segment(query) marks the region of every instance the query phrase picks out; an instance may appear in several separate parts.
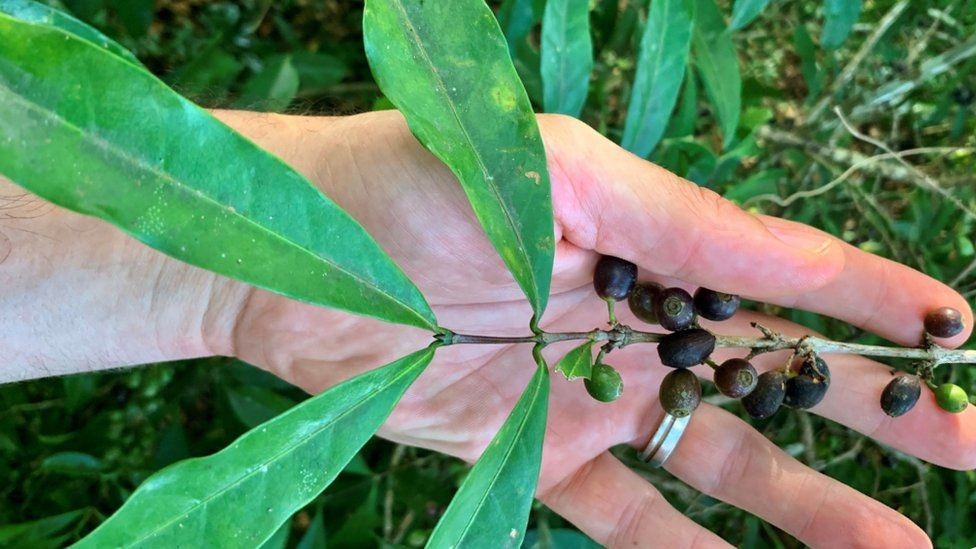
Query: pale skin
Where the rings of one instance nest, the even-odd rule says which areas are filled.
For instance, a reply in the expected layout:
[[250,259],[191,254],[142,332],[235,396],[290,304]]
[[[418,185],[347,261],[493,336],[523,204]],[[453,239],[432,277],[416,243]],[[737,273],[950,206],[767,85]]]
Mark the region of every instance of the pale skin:
[[[146,247],[103,222],[61,210],[0,179],[0,334],[4,334],[0,382],[201,356],[234,355],[315,393],[426,345],[432,336],[424,332],[299,303],[176,262]],[[599,253],[619,256],[639,264],[642,278],[692,288],[699,285],[833,316],[908,346],[919,344],[924,312],[943,305],[963,310],[967,331],[942,345],[955,346],[967,340],[973,317],[965,300],[947,286],[906,267],[869,255],[808,226],[751,214],[624,151],[573,119],[543,115],[540,119],[551,171],[557,248],[551,301],[542,325],[548,331],[575,331],[607,326],[605,304],[592,293],[592,270]],[[398,112],[388,111],[343,118],[292,117],[238,112],[216,112],[221,119],[291,164],[360,221],[427,296],[442,326],[460,332],[499,335],[527,335],[530,308],[481,231],[452,173],[414,141]],[[667,369],[659,364],[652,345],[632,345],[607,357],[624,375],[624,396],[610,405],[593,401],[580,384],[554,375],[538,498],[599,542],[608,546],[723,547],[729,544],[670,507],[657,490],[607,452],[617,444],[644,445],[662,417],[656,390]],[[750,511],[815,547],[924,547],[932,544],[918,527],[899,513],[797,462],[732,413],[706,404],[699,408],[666,468],[675,476],[711,496]],[[502,423],[534,370],[529,346],[464,346],[443,348],[379,432],[384,438],[475,460]],[[892,372],[887,366],[858,356],[827,356],[833,376],[831,392],[813,411],[938,466],[976,469],[976,410],[954,415],[939,410],[929,392],[907,416],[893,420],[882,414],[877,401]],[[804,334],[804,329],[783,320],[744,311],[722,325],[706,324],[724,334],[756,335],[748,323],[756,320],[786,334]],[[787,356],[776,352],[756,359],[759,369],[780,368]],[[552,363],[570,347],[560,343],[544,353]],[[620,321],[647,330],[622,307],[618,307]],[[725,350],[716,359],[745,353]]]

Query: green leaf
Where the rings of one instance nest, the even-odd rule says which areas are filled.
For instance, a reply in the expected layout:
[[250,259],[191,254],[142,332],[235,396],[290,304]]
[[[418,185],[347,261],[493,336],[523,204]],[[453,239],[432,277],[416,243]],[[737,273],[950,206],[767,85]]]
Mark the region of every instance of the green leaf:
[[321,508],[314,516],[308,527],[296,546],[295,549],[326,549],[327,545],[327,540],[324,522],[324,517]]
[[511,50],[515,50],[517,44],[522,43],[534,25],[539,19],[542,10],[538,9],[538,0],[504,0],[498,11],[497,18]]
[[247,428],[252,428],[293,407],[296,403],[292,400],[264,387],[255,386],[228,387],[227,392],[228,400],[235,414]]
[[465,547],[488,548],[519,547],[526,532],[527,521],[538,479],[547,414],[549,383],[548,368],[536,349],[537,370],[518,402],[501,428],[467,476],[430,537],[427,547]]
[[396,322],[433,329],[437,323],[423,296],[356,221],[332,202],[293,169],[253,144],[165,86],[148,72],[101,48],[57,29],[25,23],[0,14],[0,137],[0,172],[28,190],[63,207],[107,220],[141,241],[180,260],[298,299]]
[[589,379],[592,370],[593,360],[591,351],[594,341],[588,341],[568,352],[556,365],[555,371],[561,373],[570,381],[580,378]]
[[300,83],[299,73],[293,64],[291,55],[274,56],[269,59],[263,69],[252,77],[244,87],[236,104],[239,107],[263,111],[276,112],[284,111],[294,99],[299,91]]
[[843,44],[859,17],[862,6],[861,0],[824,0],[823,8],[825,20],[820,42],[822,47],[833,50]]
[[0,546],[7,547],[27,547],[36,548],[57,547],[62,545],[54,541],[59,539],[58,534],[64,531],[69,526],[77,522],[83,516],[84,510],[75,510],[61,514],[23,523],[0,525]]
[[548,300],[554,252],[553,220],[550,184],[542,140],[531,105],[512,64],[507,46],[492,12],[483,0],[428,1],[420,0],[367,0],[364,12],[364,39],[367,56],[381,90],[403,113],[416,137],[451,169],[458,178],[488,236],[529,299],[538,322]]
[[692,17],[685,0],[655,0],[650,3],[648,18],[641,37],[637,61],[637,67],[621,144],[626,149],[641,157],[646,157],[655,147],[664,133],[680,92],[692,36]]
[[297,71],[300,82],[299,96],[309,96],[320,95],[327,92],[331,87],[343,80],[350,70],[343,61],[335,56],[320,52],[296,51],[290,54],[292,63]]
[[45,5],[29,0],[0,0],[0,11],[22,21],[49,26],[62,30],[97,45],[118,56],[136,65],[141,65],[135,56],[125,48],[100,32],[68,14]]
[[211,456],[183,461],[158,472],[147,479],[115,514],[79,543],[76,547],[169,547],[219,544],[223,547],[256,547],[271,537],[290,516],[323,491],[385,420],[404,392],[431,361],[436,348],[432,345],[383,367],[358,376],[310,399],[243,435],[228,447]]
[[728,147],[734,139],[741,107],[741,78],[736,51],[731,39],[731,35],[726,29],[723,17],[714,0],[695,0],[696,6],[695,31],[693,37],[693,48],[696,64],[705,92],[714,108],[723,136],[723,147]]
[[759,16],[764,9],[769,4],[770,0],[735,0],[732,12],[732,18],[729,27],[731,31],[739,30],[750,24],[755,18]]
[[102,461],[95,457],[85,453],[70,451],[56,453],[47,457],[41,463],[39,470],[46,472],[63,474],[69,476],[88,476],[98,474],[104,467]]
[[547,0],[542,23],[541,74],[544,87],[544,104],[546,112],[559,113],[577,117],[581,114],[588,93],[590,76],[593,66],[593,48],[590,36],[589,19],[589,0]]

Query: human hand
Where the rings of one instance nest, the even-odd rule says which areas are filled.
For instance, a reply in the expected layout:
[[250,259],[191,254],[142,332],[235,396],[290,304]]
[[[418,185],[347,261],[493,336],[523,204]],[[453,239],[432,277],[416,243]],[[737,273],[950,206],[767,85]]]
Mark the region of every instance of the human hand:
[[[605,304],[592,293],[592,271],[599,254],[619,256],[639,264],[642,278],[685,287],[703,286],[833,316],[905,345],[917,344],[925,311],[944,304],[963,311],[969,327],[973,317],[965,301],[948,287],[906,267],[869,255],[808,226],[745,213],[719,197],[625,152],[581,124],[563,117],[541,116],[540,122],[547,148],[552,181],[557,249],[550,306],[542,324],[547,331],[591,329],[605,324]],[[414,140],[399,113],[388,111],[341,119],[290,119],[297,147],[276,151],[274,132],[256,139],[295,165],[365,226],[428,297],[442,325],[458,332],[503,335],[526,334],[530,308],[479,227],[455,178]],[[634,346],[612,352],[607,361],[621,371],[625,386],[623,397],[610,405],[592,401],[581,385],[553,376],[542,470],[537,495],[550,507],[605,545],[713,546],[725,544],[668,505],[659,492],[607,452],[609,447],[626,443],[642,448],[664,415],[656,401],[660,381],[667,372],[649,347]],[[693,487],[758,515],[811,545],[922,546],[930,543],[920,529],[898,513],[794,460],[734,415],[705,403],[697,411],[666,469]],[[427,344],[430,334],[314,307],[255,290],[244,301],[223,304],[239,313],[214,350],[235,354],[314,393]],[[380,433],[385,438],[476,460],[512,408],[534,369],[526,346],[457,346],[444,349],[403,399]],[[960,469],[976,468],[976,412],[945,414],[927,397],[907,416],[891,421],[878,407],[879,394],[890,377],[890,368],[857,356],[826,357],[833,373],[832,391],[813,411],[933,463]],[[754,334],[748,322],[759,321],[789,335],[807,331],[783,320],[744,311],[720,327],[723,334]],[[781,366],[786,356],[772,353],[754,361],[760,370]],[[569,348],[555,345],[545,353],[552,364]],[[625,310],[620,321],[636,326],[640,324]],[[942,343],[959,344],[969,332]]]

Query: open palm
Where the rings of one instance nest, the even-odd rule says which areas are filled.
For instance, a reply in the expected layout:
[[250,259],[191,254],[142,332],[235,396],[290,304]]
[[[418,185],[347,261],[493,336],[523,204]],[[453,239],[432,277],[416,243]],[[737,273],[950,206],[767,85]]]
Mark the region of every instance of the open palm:
[[[548,331],[580,331],[606,326],[606,306],[592,291],[592,269],[600,254],[620,256],[640,265],[641,278],[689,288],[702,286],[834,316],[903,344],[916,344],[925,311],[944,304],[965,311],[967,327],[973,322],[966,302],[948,287],[906,267],[866,254],[814,229],[778,219],[755,216],[620,149],[581,124],[563,117],[540,117],[552,178],[557,248],[551,301],[542,325]],[[479,227],[461,189],[449,171],[415,141],[398,112],[389,111],[339,119],[306,119],[297,123],[303,150],[274,151],[293,163],[367,228],[428,297],[441,325],[457,332],[497,335],[526,335],[531,309]],[[607,452],[617,444],[644,445],[664,415],[657,402],[658,385],[667,371],[650,345],[636,345],[612,352],[607,358],[624,376],[624,395],[611,405],[590,399],[581,383],[553,376],[539,498],[602,544],[667,547],[724,545],[723,541],[671,508],[655,489]],[[705,404],[698,409],[666,469],[695,488],[761,516],[811,545],[922,546],[930,543],[915,525],[894,511],[794,460],[732,414]],[[234,353],[314,393],[428,344],[431,334],[301,304],[255,290],[247,298],[234,328]],[[379,434],[395,441],[442,451],[473,461],[481,454],[517,400],[535,368],[527,345],[459,346],[444,348],[398,406]],[[828,357],[833,375],[832,391],[813,411],[931,462],[960,469],[976,468],[976,411],[951,416],[938,410],[933,399],[924,398],[912,413],[893,422],[879,410],[878,397],[891,375],[890,368],[860,357]],[[785,333],[801,334],[806,330],[782,320],[744,312],[714,329],[725,334],[754,334],[748,322],[758,320]],[[786,355],[769,354],[755,361],[760,370],[782,366]],[[544,351],[552,365],[570,346],[561,343]],[[621,322],[652,331],[621,309]],[[741,356],[744,352],[722,351],[716,357]],[[942,343],[959,344],[969,333]]]

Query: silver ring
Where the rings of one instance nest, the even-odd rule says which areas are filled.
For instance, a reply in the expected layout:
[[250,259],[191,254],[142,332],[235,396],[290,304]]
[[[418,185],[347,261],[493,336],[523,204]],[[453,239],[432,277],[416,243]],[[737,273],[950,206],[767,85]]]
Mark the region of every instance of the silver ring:
[[645,448],[640,454],[640,459],[655,468],[663,466],[673,452],[681,438],[690,420],[691,415],[677,417],[665,411],[665,417]]

